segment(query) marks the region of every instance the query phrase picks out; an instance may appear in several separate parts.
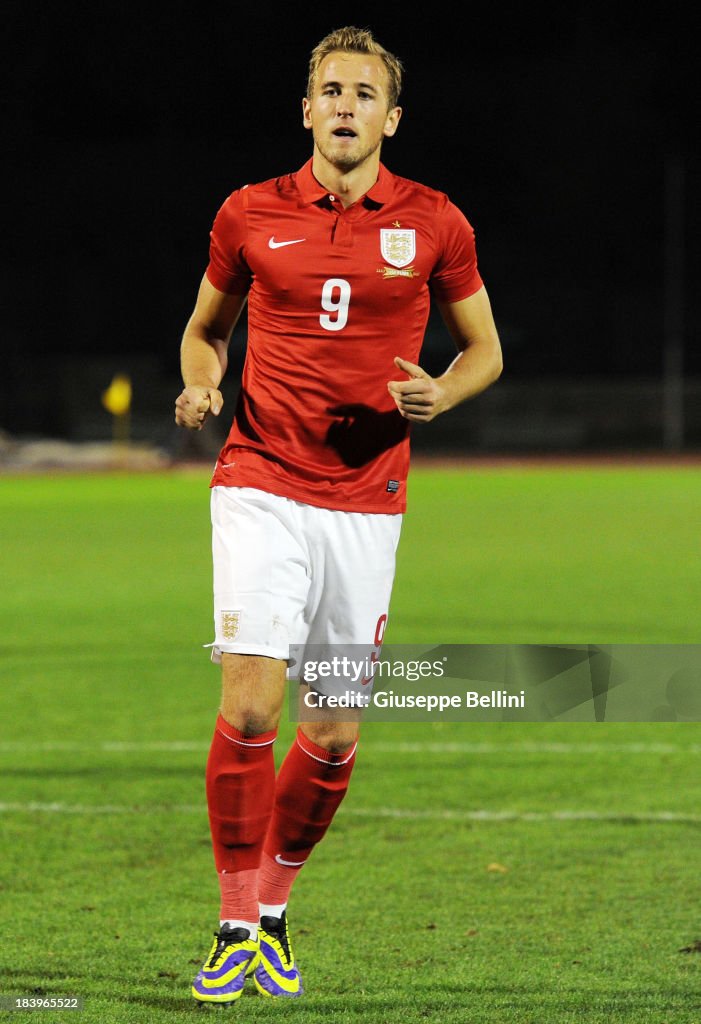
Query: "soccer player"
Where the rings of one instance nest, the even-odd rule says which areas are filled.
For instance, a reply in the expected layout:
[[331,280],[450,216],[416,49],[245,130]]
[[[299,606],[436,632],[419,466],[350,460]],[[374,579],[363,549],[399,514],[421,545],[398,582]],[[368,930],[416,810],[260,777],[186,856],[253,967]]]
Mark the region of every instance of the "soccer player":
[[[221,897],[219,928],[209,955],[193,983],[192,994],[199,1002],[230,1003],[239,997],[249,974],[261,995],[299,997],[303,987],[289,937],[286,910],[292,883],[329,826],[347,789],[356,753],[357,721],[301,721],[293,745],[275,776],[273,745],[284,696],[290,644],[359,644],[379,649],[386,622],[405,496],[411,422],[425,423],[485,389],[501,374],[500,346],[487,295],[478,271],[472,227],[445,194],[392,174],[379,160],[382,142],[397,132],[402,65],[366,31],[348,26],[330,33],[312,52],[302,121],[313,137],[313,157],[297,172],[235,190],[219,209],[211,234],[210,258],[181,347],[183,390],[176,402],[176,423],[196,430],[222,410],[221,385],[231,333],[248,299],[248,344],[242,386],[230,431],[212,478],[215,638],[212,657],[222,665],[222,699],[206,770],[207,801]],[[433,379],[418,363],[432,295],[459,352],[444,374]]]

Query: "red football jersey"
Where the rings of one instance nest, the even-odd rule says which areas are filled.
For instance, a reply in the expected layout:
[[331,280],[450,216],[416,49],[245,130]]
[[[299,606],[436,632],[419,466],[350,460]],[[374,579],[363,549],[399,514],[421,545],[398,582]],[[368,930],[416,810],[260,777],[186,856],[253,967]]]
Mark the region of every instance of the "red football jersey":
[[207,278],[219,291],[248,295],[248,345],[240,394],[230,433],[218,459],[211,485],[250,486],[324,508],[375,513],[404,512],[409,455],[409,423],[400,416],[386,382],[406,378],[392,363],[396,354],[417,364],[429,313],[431,292],[439,301],[456,302],[480,289],[472,227],[445,194],[392,174],[381,164],[378,180],[365,196],[347,209],[314,178],[311,159],[300,171],[235,191],[221,206],[213,225]]

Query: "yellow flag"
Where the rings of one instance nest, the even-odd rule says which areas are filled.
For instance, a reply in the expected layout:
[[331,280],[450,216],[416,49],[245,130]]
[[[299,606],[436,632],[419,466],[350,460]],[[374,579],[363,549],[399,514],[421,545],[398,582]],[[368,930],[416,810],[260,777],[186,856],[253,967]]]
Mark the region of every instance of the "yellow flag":
[[102,393],[102,402],[104,407],[111,413],[116,416],[124,416],[130,409],[132,393],[131,380],[127,375],[117,374],[113,379],[108,389]]

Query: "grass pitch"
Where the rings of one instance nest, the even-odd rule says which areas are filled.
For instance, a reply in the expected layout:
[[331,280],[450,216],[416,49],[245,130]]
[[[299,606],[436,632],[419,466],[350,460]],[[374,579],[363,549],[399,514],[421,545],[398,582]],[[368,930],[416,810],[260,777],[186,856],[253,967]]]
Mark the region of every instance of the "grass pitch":
[[[698,880],[700,729],[691,724],[446,724],[366,726],[350,794],[292,894],[290,917],[307,992],[303,1000],[280,1005],[246,993],[231,1012],[246,1020],[414,1022],[700,1024]],[[217,899],[204,799],[204,765],[218,697],[218,677],[200,646],[211,638],[207,473],[0,479],[2,678],[0,893],[2,995],[83,996],[82,1014],[45,1012],[44,1020],[163,1022],[201,1015],[187,995],[216,925]],[[701,482],[694,469],[626,468],[414,470],[387,642],[696,643],[701,592],[697,529]],[[281,758],[294,728],[285,722],[277,746]],[[18,1011],[10,1020],[38,1020]]]

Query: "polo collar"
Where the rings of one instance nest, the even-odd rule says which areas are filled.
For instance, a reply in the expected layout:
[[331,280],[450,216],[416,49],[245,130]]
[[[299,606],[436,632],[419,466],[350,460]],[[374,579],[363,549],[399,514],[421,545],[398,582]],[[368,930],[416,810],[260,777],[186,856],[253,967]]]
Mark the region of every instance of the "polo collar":
[[[326,197],[330,193],[315,177],[312,170],[312,158],[310,158],[295,175],[296,185],[302,201],[303,205],[309,205]],[[382,205],[390,200],[393,190],[393,174],[380,162],[378,177],[376,181],[360,201],[367,198],[378,204]]]

